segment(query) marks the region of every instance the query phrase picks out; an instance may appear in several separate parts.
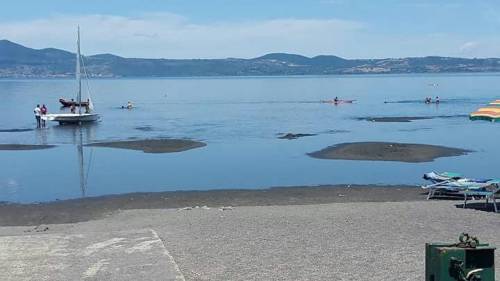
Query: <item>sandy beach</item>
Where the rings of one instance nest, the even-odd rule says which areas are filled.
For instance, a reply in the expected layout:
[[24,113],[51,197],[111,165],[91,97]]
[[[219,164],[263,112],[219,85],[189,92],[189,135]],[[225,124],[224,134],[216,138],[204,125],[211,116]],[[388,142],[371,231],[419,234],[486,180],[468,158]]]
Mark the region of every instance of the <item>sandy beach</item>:
[[103,218],[108,215],[127,209],[159,209],[201,206],[217,207],[222,206],[256,206],[279,205],[294,205],[360,202],[414,201],[426,199],[421,189],[414,186],[386,186],[336,185],[330,186],[302,187],[276,187],[268,189],[242,190],[180,191],[165,192],[135,193],[68,200],[60,200],[52,202],[27,204],[5,203],[0,204],[0,226],[53,224],[58,223],[71,223]]
[[[461,209],[461,201],[425,201],[420,189],[408,187],[361,187],[337,188],[318,187],[304,188],[280,188],[263,191],[218,191],[169,194],[137,194],[34,205],[1,205],[2,225],[8,224],[4,218],[8,216],[17,216],[16,223],[24,219],[23,209],[38,208],[40,213],[50,216],[47,206],[63,212],[71,208],[83,213],[92,209],[110,209],[93,217],[73,219],[80,222],[60,224],[33,224],[27,219],[24,226],[0,226],[1,251],[0,260],[0,280],[25,280],[27,276],[40,276],[40,280],[70,280],[91,278],[98,280],[171,280],[423,280],[424,268],[424,243],[433,241],[455,242],[459,234],[465,231],[477,236],[484,242],[500,245],[500,226],[498,214],[481,209],[484,203],[473,203],[470,209]],[[171,209],[164,209],[159,202],[164,200]],[[6,271],[14,266],[16,271]],[[26,245],[33,245],[20,252]],[[498,262],[495,270],[500,270]],[[63,270],[70,267],[74,270]]]

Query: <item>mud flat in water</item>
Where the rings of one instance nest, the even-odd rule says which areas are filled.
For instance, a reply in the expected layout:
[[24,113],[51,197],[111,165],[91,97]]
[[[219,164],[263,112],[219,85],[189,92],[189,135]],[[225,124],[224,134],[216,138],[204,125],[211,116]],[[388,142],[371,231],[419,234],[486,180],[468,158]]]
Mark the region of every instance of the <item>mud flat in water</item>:
[[19,128],[15,129],[0,129],[0,133],[8,133],[25,132],[34,131],[34,129],[28,128]]
[[180,152],[202,147],[206,146],[206,143],[191,140],[181,139],[151,139],[147,140],[138,140],[118,141],[108,142],[92,143],[87,146],[100,147],[115,148],[122,149],[137,150],[142,151],[146,153],[167,153]]
[[0,151],[5,150],[9,151],[28,150],[38,150],[47,149],[55,147],[54,145],[35,145],[17,144],[0,144]]
[[318,134],[299,133],[287,133],[285,134],[280,134],[279,139],[283,139],[292,140],[304,137],[315,136]]
[[434,145],[422,144],[396,143],[382,142],[360,142],[358,143],[343,143],[328,147],[319,151],[309,153],[308,155],[315,158],[324,159],[353,160],[386,161],[392,161],[416,163],[423,162],[430,162],[437,158],[443,157],[462,156],[473,151],[468,150]]
[[359,117],[354,119],[361,121],[382,122],[406,122],[404,123],[421,120],[437,119],[458,118],[464,118],[468,116],[466,115],[443,115],[439,116],[407,116],[385,117]]

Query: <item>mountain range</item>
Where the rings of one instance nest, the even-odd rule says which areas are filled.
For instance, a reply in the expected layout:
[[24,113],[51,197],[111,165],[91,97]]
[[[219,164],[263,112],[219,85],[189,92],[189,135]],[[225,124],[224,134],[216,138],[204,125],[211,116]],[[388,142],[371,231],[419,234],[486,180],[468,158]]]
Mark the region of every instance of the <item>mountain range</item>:
[[[346,59],[331,55],[323,55],[310,58],[301,55],[281,53],[274,53],[251,59],[230,58],[224,59],[160,59],[126,58],[110,54],[101,54],[83,57],[87,72],[91,77],[177,77],[200,76],[262,76],[285,75],[322,75],[345,74],[376,74],[387,73],[391,74],[410,73],[452,73],[475,72],[500,72],[500,58],[476,58],[472,59],[464,58],[429,56],[423,57],[372,59]],[[0,40],[0,78],[44,78],[73,77],[75,73],[75,53],[53,48],[39,49],[33,49],[5,40]]]

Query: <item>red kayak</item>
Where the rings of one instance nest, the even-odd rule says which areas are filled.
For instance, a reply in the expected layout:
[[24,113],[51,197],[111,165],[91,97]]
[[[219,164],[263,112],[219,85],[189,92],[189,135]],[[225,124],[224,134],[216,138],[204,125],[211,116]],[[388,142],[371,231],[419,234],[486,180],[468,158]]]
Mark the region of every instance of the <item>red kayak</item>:
[[59,101],[64,107],[69,107],[74,105],[75,106],[81,106],[85,107],[89,105],[90,104],[86,101],[81,101],[83,102],[79,103],[73,100],[66,100],[62,98],[60,98]]
[[325,103],[340,104],[347,103],[352,103],[357,100],[335,100],[337,101],[333,100],[324,100],[320,102]]

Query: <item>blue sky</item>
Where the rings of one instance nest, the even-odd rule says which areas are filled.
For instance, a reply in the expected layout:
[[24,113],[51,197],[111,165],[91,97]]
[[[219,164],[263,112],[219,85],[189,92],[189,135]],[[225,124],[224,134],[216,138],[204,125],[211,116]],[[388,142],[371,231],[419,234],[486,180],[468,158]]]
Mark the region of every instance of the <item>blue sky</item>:
[[267,0],[102,0],[70,1],[66,0],[17,0],[2,4],[0,11],[0,37],[38,48],[51,47],[73,49],[75,25],[81,24],[84,47],[87,53],[112,53],[132,57],[195,58],[253,57],[272,52],[289,52],[307,55],[332,54],[352,58],[397,57],[433,55],[473,57],[500,57],[500,1],[427,0]]

